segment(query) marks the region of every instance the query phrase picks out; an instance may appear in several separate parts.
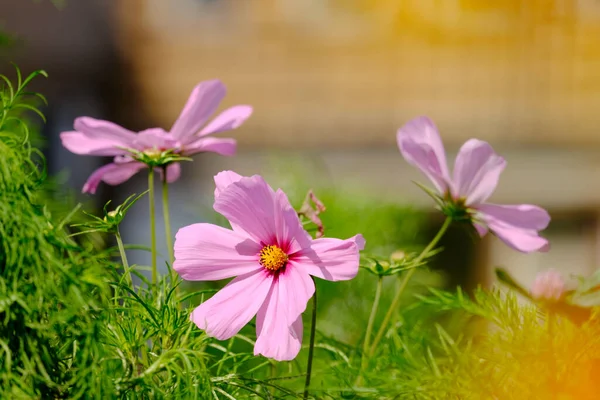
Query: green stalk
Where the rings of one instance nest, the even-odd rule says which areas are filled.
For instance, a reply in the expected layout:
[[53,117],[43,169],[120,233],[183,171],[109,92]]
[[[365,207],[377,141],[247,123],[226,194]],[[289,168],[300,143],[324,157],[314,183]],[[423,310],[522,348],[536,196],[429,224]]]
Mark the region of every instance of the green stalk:
[[156,285],[158,280],[157,261],[156,233],[155,207],[154,178],[154,170],[151,166],[149,169],[148,181],[149,195],[149,202],[151,233],[151,255],[152,259],[151,263],[152,271],[152,284]]
[[174,252],[172,239],[170,219],[169,204],[168,187],[168,183],[166,178],[167,174],[167,168],[163,167],[162,193],[163,214],[165,229],[166,243],[169,254],[170,262],[172,268],[174,261]]
[[122,240],[119,230],[117,226],[117,232],[116,230],[115,235],[123,265],[125,274],[126,274],[127,279],[128,283],[133,290],[133,285],[132,278],[127,258]]
[[360,386],[362,382],[362,373],[365,369],[368,363],[369,358],[367,355],[369,351],[370,340],[375,319],[380,300],[382,290],[383,282],[383,277],[378,275],[378,280],[376,290],[375,297],[369,318],[365,336],[361,361],[361,367],[356,382],[356,386]]
[[310,339],[308,360],[307,367],[307,372],[304,391],[304,395],[303,396],[304,400],[308,399],[310,383],[311,379],[312,368],[312,364],[314,351],[314,346],[316,330],[317,304],[317,291],[315,285],[315,291],[313,297],[313,305],[311,323],[311,328]]
[[[407,272],[396,293],[381,325],[371,348],[369,356],[373,356],[377,347],[383,336],[386,328],[399,305],[403,293],[409,281],[414,274],[417,268],[412,268]],[[419,255],[413,263],[417,264],[434,248],[447,230],[452,221],[452,217],[447,217],[437,234],[427,246]]]

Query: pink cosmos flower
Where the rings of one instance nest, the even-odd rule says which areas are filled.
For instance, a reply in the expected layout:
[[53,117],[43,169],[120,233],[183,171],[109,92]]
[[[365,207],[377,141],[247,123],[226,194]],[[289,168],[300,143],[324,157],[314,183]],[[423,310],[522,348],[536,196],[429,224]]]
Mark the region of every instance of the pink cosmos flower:
[[215,176],[216,187],[214,209],[230,221],[232,230],[206,223],[194,224],[180,229],[176,235],[174,268],[184,280],[207,281],[236,277],[211,298],[195,309],[191,315],[191,320],[209,335],[220,340],[231,338],[256,315],[256,340],[254,353],[278,360],[291,360],[299,353],[302,340],[302,314],[315,289],[311,276],[333,281],[353,279],[359,268],[359,250],[363,249],[365,241],[360,234],[346,240],[330,238],[312,239],[304,228],[282,189],[275,191],[259,176],[243,177],[231,171],[224,171]]
[[536,277],[531,288],[531,294],[534,299],[552,302],[560,300],[565,290],[565,283],[563,277],[558,271],[553,270],[550,270],[539,273]]
[[[157,155],[166,150],[172,150],[183,157],[202,152],[213,152],[227,156],[234,155],[236,148],[235,139],[206,137],[210,135],[237,128],[252,114],[252,107],[245,105],[235,106],[225,110],[209,123],[207,123],[211,115],[215,112],[226,93],[224,85],[218,80],[203,81],[195,87],[180,115],[168,132],[160,128],[152,128],[136,133],[110,122],[86,117],[77,118],[74,123],[75,131],[62,132],[60,136],[64,147],[76,154],[102,156],[115,156],[114,161],[94,171],[85,184],[82,191],[94,193],[101,181],[111,185],[117,185],[124,182],[148,165],[133,158],[130,152],[123,148],[129,148],[151,155]],[[173,162],[167,166],[167,182],[173,182],[180,177],[180,163]]]
[[468,140],[461,148],[456,158],[452,178],[447,167],[445,151],[437,129],[433,122],[425,117],[419,117],[409,122],[398,131],[397,140],[399,148],[406,161],[420,169],[433,183],[445,202],[449,203],[454,209],[463,210],[474,225],[481,237],[489,230],[509,246],[521,252],[546,251],[549,247],[547,239],[539,236],[539,231],[545,229],[549,223],[550,217],[546,210],[534,205],[499,205],[486,202],[495,190],[500,176],[506,165],[506,161],[495,153],[488,143],[475,139]]

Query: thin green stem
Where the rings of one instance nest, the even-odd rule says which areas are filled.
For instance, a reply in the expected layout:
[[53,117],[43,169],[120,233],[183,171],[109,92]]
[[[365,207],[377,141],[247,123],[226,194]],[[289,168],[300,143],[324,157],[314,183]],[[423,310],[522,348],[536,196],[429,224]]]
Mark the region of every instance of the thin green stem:
[[308,399],[310,383],[311,379],[312,367],[316,329],[317,305],[317,291],[315,286],[315,291],[313,297],[313,305],[311,323],[311,327],[310,338],[308,359],[307,366],[307,372],[303,396],[304,400]]
[[[403,293],[407,285],[417,268],[412,268],[407,272],[396,293],[379,329],[370,351],[369,356],[372,357],[385,332],[386,328],[398,307]],[[423,251],[419,255],[414,262],[415,264],[419,264],[423,259],[437,244],[449,227],[452,221],[452,217],[447,217],[442,226],[436,235]]]
[[362,384],[362,371],[364,371],[368,363],[369,357],[368,357],[370,342],[371,335],[380,300],[382,290],[383,282],[383,277],[379,275],[376,289],[375,296],[371,311],[369,318],[364,340],[362,356],[361,361],[361,367],[356,381],[356,385],[359,386]]
[[[177,279],[177,275],[173,269],[174,257],[174,250],[172,238],[172,234],[170,221],[169,200],[168,190],[167,173],[167,167],[165,166],[163,167],[162,182],[162,193],[163,215],[165,230],[166,245],[168,250],[170,264],[170,268],[171,284],[174,285]],[[176,296],[179,292],[179,288],[178,285],[175,289]]]
[[166,179],[167,174],[166,167],[163,167],[162,193],[163,213],[165,228],[166,243],[169,254],[171,267],[173,265],[174,259],[174,252],[172,239],[170,219],[169,204],[168,187],[168,183]]
[[119,230],[117,226],[117,232],[116,230],[115,235],[123,265],[124,269],[124,274],[126,275],[128,283],[133,290],[133,285],[132,278],[127,258],[122,240]]
[[151,166],[149,169],[148,181],[149,195],[149,201],[151,237],[151,256],[152,283],[154,287],[157,283],[158,279],[157,262],[156,232],[155,205],[154,180],[154,170]]

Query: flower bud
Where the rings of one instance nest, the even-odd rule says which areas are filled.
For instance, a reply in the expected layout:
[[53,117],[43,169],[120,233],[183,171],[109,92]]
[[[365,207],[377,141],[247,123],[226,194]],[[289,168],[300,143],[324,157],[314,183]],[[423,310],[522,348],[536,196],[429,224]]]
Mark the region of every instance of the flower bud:
[[316,197],[311,188],[307,194],[303,203],[300,208],[297,212],[299,216],[303,216],[312,222],[317,228],[316,238],[319,238],[323,236],[325,227],[318,215],[326,210],[325,205]]
[[391,254],[390,259],[394,262],[401,262],[405,260],[407,256],[407,255],[404,251],[400,250],[396,250]]
[[534,299],[549,302],[555,302],[560,300],[565,291],[565,282],[562,276],[558,271],[552,270],[548,270],[538,274],[533,283],[531,289],[531,294]]

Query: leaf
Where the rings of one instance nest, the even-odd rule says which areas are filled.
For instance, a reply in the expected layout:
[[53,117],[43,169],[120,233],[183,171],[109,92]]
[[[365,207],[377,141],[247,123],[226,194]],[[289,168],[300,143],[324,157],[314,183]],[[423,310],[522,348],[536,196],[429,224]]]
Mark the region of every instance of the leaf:
[[412,181],[412,182],[428,194],[439,206],[443,206],[444,202],[443,201],[438,194],[431,189],[420,183],[416,181]]
[[14,97],[14,90],[12,84],[9,79],[5,76],[0,74],[0,79],[1,79],[5,82],[8,89],[10,93],[10,100],[12,103],[12,101]]
[[13,105],[13,109],[21,108],[29,110],[35,113],[42,119],[44,123],[46,122],[46,118],[42,112],[36,108],[28,104],[22,103],[17,104]]
[[598,270],[588,278],[584,278],[582,282],[576,291],[578,294],[582,294],[586,292],[600,290],[600,270]]
[[48,74],[43,70],[36,70],[29,74],[30,75],[26,78],[25,79],[19,89],[20,90],[24,88],[28,85],[31,80],[40,75],[46,78],[48,78]]
[[531,300],[534,301],[534,300],[528,290],[526,289],[513,279],[507,271],[499,267],[495,269],[495,273],[498,280],[510,288],[518,292],[518,293]]
[[585,307],[591,307],[600,306],[600,290],[596,289],[596,290],[587,291],[582,293],[576,292],[572,293],[569,299],[569,302],[575,305]]
[[31,96],[39,98],[44,104],[44,105],[48,105],[49,104],[47,98],[43,95],[41,93],[33,92],[22,92],[21,94],[24,96]]

